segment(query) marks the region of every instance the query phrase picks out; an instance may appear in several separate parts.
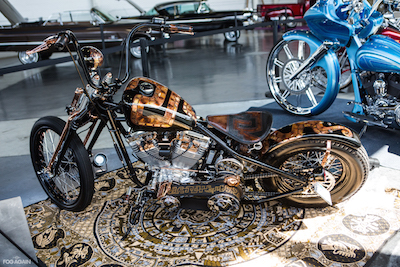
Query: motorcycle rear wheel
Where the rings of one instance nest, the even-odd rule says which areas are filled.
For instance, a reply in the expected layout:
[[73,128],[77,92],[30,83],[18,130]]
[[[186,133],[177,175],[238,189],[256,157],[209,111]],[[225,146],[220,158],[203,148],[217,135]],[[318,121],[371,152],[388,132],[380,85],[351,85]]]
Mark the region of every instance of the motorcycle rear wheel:
[[[369,172],[369,161],[367,153],[364,147],[354,148],[340,142],[332,141],[330,153],[327,161],[323,168],[325,177],[316,178],[329,192],[330,190],[333,205],[341,202],[349,198],[357,192],[365,182]],[[307,140],[303,141],[290,143],[283,146],[269,156],[267,162],[272,165],[286,171],[297,174],[303,170],[311,171],[321,167],[321,163],[326,153],[326,140]],[[288,196],[284,201],[291,205],[303,207],[324,207],[328,205],[324,200],[311,189],[307,189],[301,193]],[[288,179],[276,176],[271,181],[265,180],[262,184],[265,189],[271,190],[271,185],[273,190],[282,193],[288,192],[299,186],[298,183]]]
[[284,109],[292,114],[308,116],[312,115],[316,115],[326,110],[329,106],[325,104],[321,101],[326,89],[327,84],[333,84],[331,76],[326,74],[330,71],[318,65],[302,72],[295,79],[291,80],[290,77],[308,57],[312,54],[309,46],[305,41],[299,40],[291,40],[287,41],[282,39],[272,49],[268,57],[266,67],[266,77],[268,86],[271,93],[276,102]]
[[336,54],[338,58],[341,72],[341,74],[339,82],[340,86],[340,89],[343,89],[347,87],[351,84],[352,81],[350,63],[348,57],[347,52],[345,48],[343,48],[336,52]]
[[57,175],[51,177],[45,169],[53,155],[58,143],[58,141],[65,125],[64,121],[56,117],[43,117],[36,122],[32,129],[30,139],[30,150],[33,166],[38,179],[45,192],[50,198],[59,208],[71,211],[82,211],[89,205],[92,199],[94,190],[94,177],[88,153],[79,137],[74,134],[67,150],[59,167]]

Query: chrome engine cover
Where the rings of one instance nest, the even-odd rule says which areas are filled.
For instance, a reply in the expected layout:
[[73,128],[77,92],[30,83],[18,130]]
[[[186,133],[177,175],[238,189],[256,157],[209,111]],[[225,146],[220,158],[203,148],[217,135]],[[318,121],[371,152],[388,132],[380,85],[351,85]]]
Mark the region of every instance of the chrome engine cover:
[[[201,158],[209,147],[210,138],[191,131],[179,131],[179,132],[165,134],[167,133],[158,134],[155,132],[136,132],[131,134],[127,141],[132,148],[135,155],[142,161],[148,164],[150,169],[154,170],[155,180],[159,183],[166,181],[169,182],[177,182],[184,183],[193,182],[191,176],[193,173],[189,171],[184,171],[193,167]],[[168,155],[166,158],[165,154],[165,147],[167,147]]]
[[365,91],[365,101],[361,104],[366,116],[373,118],[368,120],[374,125],[378,125],[386,128],[387,127],[400,128],[400,75],[396,73],[387,73],[363,72],[360,75],[362,87]]

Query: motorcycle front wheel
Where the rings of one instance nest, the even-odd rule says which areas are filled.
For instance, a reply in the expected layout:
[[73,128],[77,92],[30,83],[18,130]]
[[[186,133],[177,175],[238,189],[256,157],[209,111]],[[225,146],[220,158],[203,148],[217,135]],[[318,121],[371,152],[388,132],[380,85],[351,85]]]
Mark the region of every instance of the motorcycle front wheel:
[[284,109],[292,114],[309,116],[321,113],[327,109],[329,105],[323,102],[322,99],[325,93],[327,84],[333,84],[333,79],[332,75],[326,75],[330,71],[317,63],[315,66],[305,70],[299,74],[294,79],[291,77],[305,60],[312,54],[310,47],[305,41],[299,40],[291,40],[287,41],[283,39],[275,45],[268,56],[266,67],[266,76],[269,89],[276,102]]
[[94,190],[94,177],[88,153],[79,137],[74,134],[65,154],[62,159],[56,175],[51,175],[45,170],[54,153],[65,125],[64,121],[56,117],[45,117],[38,120],[34,125],[31,132],[30,141],[30,150],[33,166],[38,179],[44,190],[50,198],[59,208],[71,211],[82,211],[89,205],[92,199]]
[[[341,202],[349,198],[357,192],[363,185],[369,173],[369,161],[367,153],[363,146],[357,148],[353,148],[343,143],[332,141],[330,151],[327,155],[327,149],[326,140],[305,140],[300,142],[289,143],[283,146],[269,155],[267,162],[272,165],[281,169],[298,175],[306,172],[322,173],[315,176],[315,181],[318,182],[330,192],[333,205]],[[311,187],[306,189],[301,193],[288,196],[285,200],[288,204],[303,207],[323,207],[328,205]],[[280,193],[285,193],[293,190],[300,186],[297,182],[289,179],[276,176],[270,180],[265,180],[263,184],[265,190],[275,190]],[[325,164],[322,163],[325,158]]]

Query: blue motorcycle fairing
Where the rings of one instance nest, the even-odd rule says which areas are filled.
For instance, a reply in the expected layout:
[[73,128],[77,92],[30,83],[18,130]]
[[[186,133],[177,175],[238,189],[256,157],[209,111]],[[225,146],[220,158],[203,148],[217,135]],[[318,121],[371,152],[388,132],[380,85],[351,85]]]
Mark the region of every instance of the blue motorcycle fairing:
[[370,39],[359,48],[356,53],[356,62],[358,66],[361,70],[379,72],[400,72],[400,44],[391,38],[386,36],[380,35],[372,35]]
[[354,32],[354,27],[346,21],[347,14],[337,13],[336,10],[341,8],[341,6],[346,6],[340,1],[328,0],[318,2],[307,11],[304,16],[308,26],[315,35],[322,40],[329,40],[339,42],[341,46],[345,46],[349,41]]
[[[332,50],[328,50],[326,55],[324,56],[310,68],[313,68],[319,66],[326,70],[327,80],[332,82],[327,84],[324,95],[318,105],[311,110],[311,115],[317,114],[327,109],[335,100],[340,88],[339,80],[340,76],[340,66],[336,54]],[[310,31],[300,30],[294,30],[286,33],[281,37],[286,41],[299,40],[303,41],[309,45],[311,54],[319,47],[324,43],[319,39],[312,33]]]
[[[370,12],[371,8],[370,4],[366,1],[363,1],[364,9],[361,13],[352,12],[349,14],[345,9],[349,2],[344,3],[340,0],[321,0],[307,11],[304,16],[305,19],[310,29],[316,36],[322,40],[328,40],[340,43],[341,46],[346,46],[350,40],[351,36],[356,34],[361,38],[366,38],[377,30],[383,22],[383,17],[379,12],[375,11],[368,17],[367,17]],[[350,24],[347,20],[350,16],[353,19],[354,23]]]

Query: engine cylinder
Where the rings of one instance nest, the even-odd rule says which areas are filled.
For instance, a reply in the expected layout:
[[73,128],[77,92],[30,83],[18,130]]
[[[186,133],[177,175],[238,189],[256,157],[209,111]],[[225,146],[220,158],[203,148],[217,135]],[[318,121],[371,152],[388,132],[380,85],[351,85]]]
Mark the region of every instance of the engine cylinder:
[[[171,167],[183,169],[190,169],[201,159],[208,147],[211,139],[207,137],[192,131],[183,131],[181,132],[171,133],[167,135],[166,133],[159,134],[155,132],[136,132],[131,134],[127,141],[132,148],[136,156],[144,162],[152,166],[159,167]],[[170,137],[169,141],[167,143],[165,135]]]

